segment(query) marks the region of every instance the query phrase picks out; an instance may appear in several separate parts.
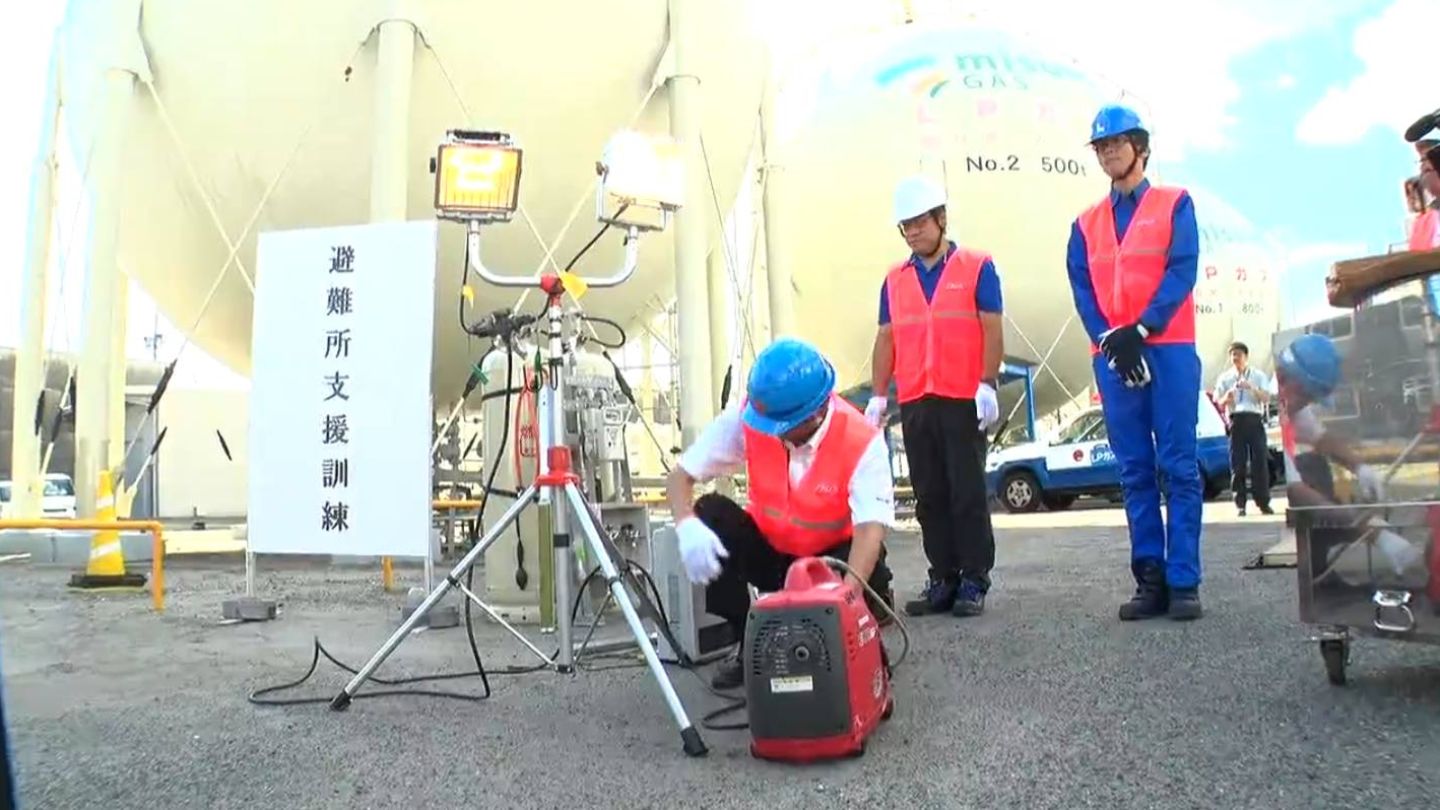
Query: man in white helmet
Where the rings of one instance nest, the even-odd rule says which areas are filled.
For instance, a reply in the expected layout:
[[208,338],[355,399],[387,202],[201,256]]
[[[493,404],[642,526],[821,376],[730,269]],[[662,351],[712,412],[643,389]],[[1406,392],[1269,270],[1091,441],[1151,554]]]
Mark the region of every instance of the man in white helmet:
[[886,419],[890,386],[894,380],[904,443],[929,572],[923,592],[904,607],[910,615],[950,612],[959,617],[982,614],[994,560],[994,544],[985,479],[986,431],[999,417],[995,390],[1003,355],[1001,282],[988,252],[958,246],[946,236],[946,189],[928,177],[916,176],[903,179],[894,193],[894,219],[911,252],[909,257],[891,267],[881,285],[878,328],[872,359],[872,394],[865,416],[878,426]]

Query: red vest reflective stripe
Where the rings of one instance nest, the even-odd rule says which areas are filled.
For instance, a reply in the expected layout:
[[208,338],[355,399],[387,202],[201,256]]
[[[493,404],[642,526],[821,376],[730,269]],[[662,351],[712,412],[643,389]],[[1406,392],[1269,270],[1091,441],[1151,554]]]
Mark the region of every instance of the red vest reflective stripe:
[[790,486],[789,454],[781,439],[744,427],[748,496],[747,511],[756,522],[762,534],[777,551],[797,557],[817,555],[850,538],[853,530],[849,501],[849,484],[863,454],[878,432],[852,404],[832,394],[829,422],[816,450],[814,460],[798,486]]
[[1427,251],[1437,247],[1436,242],[1437,231],[1440,231],[1440,211],[1432,209],[1416,217],[1411,226],[1409,242],[1409,250],[1414,251]]
[[915,266],[909,261],[893,267],[887,274],[886,286],[893,340],[894,377],[900,403],[908,402],[926,395],[963,399],[973,399],[981,379],[984,354],[984,339],[975,298],[981,266],[991,257],[987,254],[958,247],[945,262],[932,299],[927,303]]
[[[1081,215],[1079,225],[1087,243],[1089,272],[1100,310],[1112,327],[1135,323],[1139,320],[1163,278],[1172,234],[1172,219],[1175,206],[1183,192],[1181,188],[1153,185],[1147,189],[1133,215],[1123,240],[1117,246],[1114,210],[1108,195]],[[1147,338],[1147,343],[1193,343],[1195,339],[1195,310],[1192,293],[1181,304],[1164,330]],[[1099,348],[1092,345],[1092,354]]]

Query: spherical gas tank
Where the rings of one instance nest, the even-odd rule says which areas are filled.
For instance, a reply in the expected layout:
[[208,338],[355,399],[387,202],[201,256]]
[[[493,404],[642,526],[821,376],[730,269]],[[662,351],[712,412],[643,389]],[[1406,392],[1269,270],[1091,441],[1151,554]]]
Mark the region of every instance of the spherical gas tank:
[[1197,316],[1197,348],[1203,364],[1206,384],[1210,385],[1223,367],[1229,363],[1228,348],[1233,341],[1246,343],[1251,361],[1262,366],[1269,361],[1271,339],[1279,327],[1279,280],[1282,267],[1280,253],[1245,216],[1217,195],[1201,187],[1182,182],[1194,201],[1200,233],[1201,249],[1195,296]]
[[892,194],[900,178],[919,171],[943,183],[948,192],[948,231],[959,244],[991,253],[1001,276],[1006,316],[1005,343],[1007,354],[1048,366],[1037,374],[1037,404],[1042,413],[1083,391],[1093,380],[1089,343],[1077,316],[1066,270],[1067,245],[1074,219],[1108,193],[1109,183],[1088,144],[1090,122],[1101,105],[1123,99],[1120,91],[1058,54],[1044,52],[1007,31],[973,25],[924,26],[916,24],[835,43],[817,55],[812,72],[788,80],[783,90],[788,116],[778,132],[786,233],[793,241],[797,328],[835,359],[843,387],[869,381],[870,359],[883,277],[890,267],[910,254],[892,214]]
[[[599,229],[594,217],[595,165],[613,132],[629,127],[655,133],[669,133],[669,87],[651,80],[667,61],[667,0],[621,0],[563,5],[437,0],[245,0],[146,0],[141,15],[139,0],[71,0],[61,32],[63,91],[73,163],[82,169],[93,138],[125,138],[118,179],[106,192],[120,196],[119,255],[121,265],[193,341],[242,374],[249,372],[252,294],[236,269],[226,274],[207,309],[206,299],[230,252],[226,239],[239,240],[238,261],[253,275],[258,232],[368,222],[377,94],[378,24],[390,19],[410,20],[416,29],[407,115],[408,219],[432,218],[434,190],[429,164],[448,128],[506,131],[525,149],[519,211],[512,222],[483,232],[484,261],[498,273],[533,274],[540,267],[562,268]],[[739,185],[753,136],[765,65],[751,0],[685,4],[701,34],[691,47],[710,186],[687,189],[686,203],[705,211],[709,229],[718,230],[715,204],[727,209]],[[444,223],[437,274],[435,391],[439,402],[456,396],[477,356],[456,320],[465,239],[462,225]],[[591,313],[628,320],[644,300],[673,288],[673,230],[642,240],[640,269],[626,286],[588,292],[582,303]],[[143,76],[122,106],[123,127],[104,116],[103,71],[118,64]],[[623,253],[619,232],[612,228],[574,269],[580,274],[609,275],[619,268]],[[509,306],[522,293],[474,282],[479,312]]]

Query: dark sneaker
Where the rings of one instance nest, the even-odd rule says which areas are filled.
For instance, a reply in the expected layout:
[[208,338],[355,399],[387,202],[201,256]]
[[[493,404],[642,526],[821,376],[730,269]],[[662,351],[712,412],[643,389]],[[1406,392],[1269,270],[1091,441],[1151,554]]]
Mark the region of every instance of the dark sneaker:
[[1169,615],[1171,619],[1179,621],[1187,621],[1200,618],[1203,612],[1197,589],[1193,588],[1183,589],[1176,588],[1171,590],[1169,596]]
[[954,579],[945,579],[941,580],[931,579],[927,583],[918,598],[907,602],[905,606],[906,613],[911,616],[918,616],[936,614],[950,611],[954,603],[959,584]]
[[1123,621],[1143,620],[1165,615],[1169,608],[1169,594],[1165,584],[1163,568],[1157,564],[1147,563],[1135,566],[1137,589],[1131,599],[1119,608],[1119,618]]
[[969,579],[963,579],[952,607],[952,615],[960,617],[981,615],[983,613],[986,593],[977,582]]
[[1265,515],[1274,515],[1274,510],[1269,504],[1259,505],[1260,512]]
[[865,597],[867,606],[879,627],[884,628],[894,623],[892,612],[895,606],[893,589],[888,588],[881,594],[884,605],[879,604],[866,592]]
[[1246,508],[1242,506],[1237,509],[1237,515],[1240,517],[1244,517],[1248,514]]
[[733,689],[744,685],[744,666],[741,648],[738,644],[733,654],[720,662],[711,682],[712,687],[718,690]]

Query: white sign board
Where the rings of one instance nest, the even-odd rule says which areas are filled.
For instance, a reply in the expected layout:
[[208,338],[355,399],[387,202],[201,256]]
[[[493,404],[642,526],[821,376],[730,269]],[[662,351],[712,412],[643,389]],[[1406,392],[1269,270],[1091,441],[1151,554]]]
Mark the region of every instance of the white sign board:
[[430,445],[432,432],[431,381],[437,229],[434,220],[262,233],[259,238],[253,327],[249,449],[249,544],[254,553],[422,557],[428,554],[431,517]]

